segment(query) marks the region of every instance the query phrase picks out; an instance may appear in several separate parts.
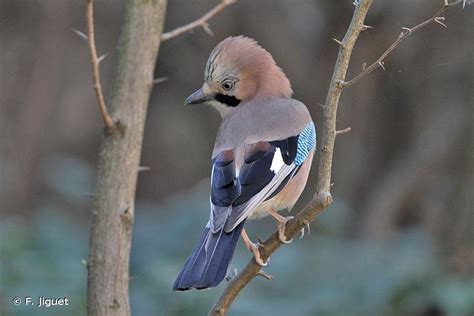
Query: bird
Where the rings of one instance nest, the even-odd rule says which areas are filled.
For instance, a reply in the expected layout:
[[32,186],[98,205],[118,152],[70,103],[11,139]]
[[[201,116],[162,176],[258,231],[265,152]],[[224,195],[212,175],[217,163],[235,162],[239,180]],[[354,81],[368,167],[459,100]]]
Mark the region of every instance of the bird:
[[316,132],[315,125],[307,108],[302,102],[292,98],[293,91],[289,80],[268,51],[251,38],[240,35],[226,38],[212,50],[205,67],[203,86],[185,100],[185,105],[208,104],[219,112],[221,120],[212,154],[212,163],[210,197],[210,216],[204,231],[173,285],[173,291],[199,290],[215,287],[225,278],[238,241],[241,235],[245,245],[253,255],[257,264],[265,266],[259,251],[259,245],[252,242],[244,227],[246,221],[271,215],[277,222],[278,236],[282,243],[289,243],[285,235],[285,224],[293,217],[280,215],[280,211],[291,210],[305,188],[316,146]]

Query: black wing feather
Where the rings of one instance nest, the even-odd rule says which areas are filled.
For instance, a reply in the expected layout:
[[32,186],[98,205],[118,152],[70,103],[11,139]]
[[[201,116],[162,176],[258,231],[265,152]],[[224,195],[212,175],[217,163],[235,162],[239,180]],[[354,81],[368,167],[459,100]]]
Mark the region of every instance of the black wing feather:
[[222,207],[230,206],[241,194],[241,187],[239,178],[236,177],[236,173],[234,155],[232,151],[225,151],[216,156],[216,157],[213,161],[213,167],[211,183],[211,200],[214,205]]
[[269,146],[267,150],[257,150],[249,155],[249,158],[244,160],[245,162],[241,169],[239,177],[241,185],[241,194],[237,200],[232,204],[236,206],[243,204],[249,200],[269,183],[276,174],[270,169],[276,149],[274,146]]

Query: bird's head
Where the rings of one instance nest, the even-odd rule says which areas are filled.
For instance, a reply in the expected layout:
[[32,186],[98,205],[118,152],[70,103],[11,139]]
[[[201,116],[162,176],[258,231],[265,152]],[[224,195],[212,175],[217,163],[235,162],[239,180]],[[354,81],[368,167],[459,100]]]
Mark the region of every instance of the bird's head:
[[253,39],[242,36],[228,37],[218,44],[211,53],[206,65],[204,76],[204,83],[202,87],[186,99],[185,104],[191,104],[210,103],[216,107],[221,114],[227,113],[229,109],[234,108],[257,98],[270,98],[274,97],[285,98],[291,97],[292,93],[290,82],[281,69],[276,64],[272,56]]

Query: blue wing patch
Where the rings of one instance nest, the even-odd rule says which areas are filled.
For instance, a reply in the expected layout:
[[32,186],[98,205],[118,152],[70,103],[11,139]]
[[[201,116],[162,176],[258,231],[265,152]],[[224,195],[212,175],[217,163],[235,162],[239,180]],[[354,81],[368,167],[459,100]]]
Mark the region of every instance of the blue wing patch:
[[315,148],[316,144],[316,133],[314,123],[310,121],[305,128],[299,135],[298,139],[296,156],[294,161],[295,165],[299,166],[304,162],[308,155],[311,150]]

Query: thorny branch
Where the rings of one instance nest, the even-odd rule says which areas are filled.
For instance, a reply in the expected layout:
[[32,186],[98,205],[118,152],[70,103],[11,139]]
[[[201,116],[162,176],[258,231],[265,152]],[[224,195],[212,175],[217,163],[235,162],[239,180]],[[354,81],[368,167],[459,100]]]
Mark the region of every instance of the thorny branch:
[[455,1],[450,4],[448,0],[444,0],[443,6],[430,18],[423,22],[418,24],[415,26],[410,28],[406,27],[402,27],[402,31],[397,38],[383,53],[374,63],[367,67],[363,64],[363,70],[357,75],[352,79],[346,82],[342,82],[341,84],[344,89],[351,86],[357,82],[366,75],[370,73],[379,67],[385,70],[384,65],[384,59],[403,41],[415,32],[428,25],[432,23],[437,23],[444,27],[448,27],[444,23],[445,18],[441,15],[451,6],[456,5],[462,3],[464,8],[466,3],[470,5],[471,0],[461,0]]
[[161,38],[162,42],[173,38],[199,27],[203,28],[204,31],[211,36],[214,36],[209,26],[208,21],[229,5],[233,4],[237,0],[222,0],[221,2],[208,12],[200,18],[190,23],[183,26],[177,28],[173,30],[162,34]]
[[[368,30],[368,26],[364,25],[364,20],[373,0],[358,0],[353,2],[356,7],[349,27],[342,41],[336,40],[340,47],[324,108],[324,116],[319,164],[318,166],[317,191],[310,203],[303,208],[294,218],[286,224],[286,238],[291,239],[315,218],[320,213],[332,203],[332,197],[330,193],[333,150],[336,136],[349,132],[351,127],[336,131],[336,118],[339,99],[344,88],[353,84],[378,67],[383,67],[383,59],[408,35],[432,22],[438,23],[444,26],[442,14],[448,7],[460,3],[471,3],[471,0],[461,0],[450,3],[445,0],[442,8],[431,18],[410,29],[406,27],[395,43],[390,46],[378,60],[368,67],[364,67],[363,71],[352,80],[344,82],[354,45],[361,31]],[[232,278],[225,290],[211,310],[209,315],[225,315],[231,305],[242,289],[258,275],[262,275],[261,267],[252,259],[240,274]],[[275,233],[261,244],[260,253],[264,261],[282,245],[276,232]]]
[[[99,65],[100,61],[107,55],[104,55],[99,58],[97,54],[95,42],[94,28],[93,11],[93,0],[87,0],[86,7],[87,34],[86,39],[87,39],[91,57],[91,62],[93,74],[93,79],[94,87],[98,103],[100,113],[107,130],[110,133],[116,131],[116,126],[110,115],[107,110],[105,102],[100,79]],[[79,35],[84,38],[85,35],[78,31],[74,31]]]
[[[338,104],[342,89],[339,83],[345,79],[352,51],[355,43],[361,31],[365,29],[364,24],[364,20],[368,10],[372,3],[372,0],[363,0],[357,2],[355,11],[350,25],[344,38],[341,42],[337,60],[334,70],[325,104],[320,156],[318,170],[318,179],[317,191],[310,203],[303,208],[295,217],[295,218],[287,223],[285,233],[287,239],[291,239],[297,234],[319,214],[332,203],[332,197],[330,193],[331,183],[331,175],[333,151],[336,134],[336,117]],[[244,270],[232,279],[217,302],[209,313],[211,315],[224,315],[240,292],[252,279],[261,273],[261,267],[252,259],[247,265]],[[264,261],[282,245],[277,233],[275,233],[262,244],[260,250],[261,256]]]

